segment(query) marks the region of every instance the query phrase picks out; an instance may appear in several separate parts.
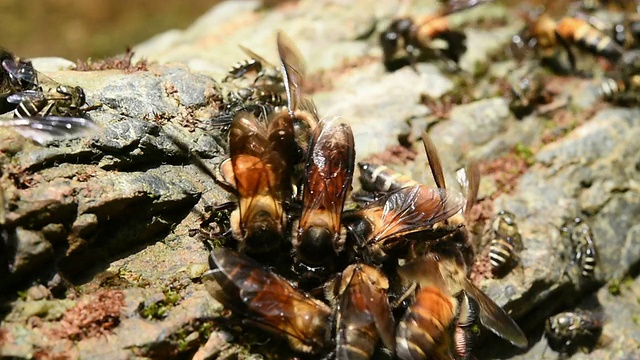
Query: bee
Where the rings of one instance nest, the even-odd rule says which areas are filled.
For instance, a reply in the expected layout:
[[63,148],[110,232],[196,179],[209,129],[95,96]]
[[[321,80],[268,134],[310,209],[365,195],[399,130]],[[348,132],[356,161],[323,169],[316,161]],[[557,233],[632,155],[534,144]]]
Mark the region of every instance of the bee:
[[552,100],[553,94],[545,88],[545,75],[540,68],[535,68],[528,66],[523,69],[516,69],[509,75],[508,80],[510,91],[510,95],[509,108],[514,115],[519,119],[532,113],[538,105],[549,104]]
[[279,109],[275,112],[285,113],[286,111],[292,119],[298,147],[299,154],[306,154],[309,146],[309,140],[313,131],[319,122],[319,117],[315,105],[311,99],[303,97],[302,91],[306,74],[306,67],[303,59],[297,47],[287,35],[280,31],[277,34],[277,46],[283,72],[284,83],[287,102],[286,109]]
[[578,264],[581,276],[585,279],[591,279],[594,277],[595,271],[598,261],[598,256],[596,247],[590,227],[580,218],[575,218],[573,221],[573,228],[565,227],[561,230],[566,234],[567,234],[571,242],[573,255],[569,265]]
[[358,166],[360,170],[360,175],[359,179],[363,189],[370,192],[385,193],[397,190],[404,187],[414,186],[418,183],[411,178],[403,174],[393,170],[384,165],[380,165],[363,162],[359,162]]
[[411,187],[405,187],[389,193],[368,204],[360,210],[345,213],[343,220],[349,233],[355,238],[356,243],[360,248],[364,248],[367,256],[373,261],[379,262],[387,259],[387,253],[402,244],[407,244],[406,235],[431,229],[434,224],[443,221],[457,213],[464,206],[464,197],[458,192],[432,188],[422,184],[418,184]]
[[[439,242],[444,241],[448,243],[454,244],[464,257],[466,264],[472,264],[475,254],[469,229],[471,225],[469,222],[471,210],[476,202],[480,181],[480,176],[479,169],[475,161],[471,161],[468,165],[466,170],[461,168],[457,173],[458,182],[462,185],[463,190],[466,195],[463,202],[463,208],[455,214],[441,223],[435,225],[436,235],[435,239]],[[425,130],[422,134],[423,143],[429,163],[429,167],[437,187],[444,190],[446,189],[446,183],[441,160],[434,142]],[[425,250],[429,251],[430,243]]]
[[85,112],[99,108],[99,105],[87,106],[84,90],[79,86],[75,86],[58,85],[54,89],[50,89],[45,93],[41,91],[26,91],[9,96],[7,100],[18,104],[14,113],[15,117],[54,116],[79,117],[84,116]]
[[[513,41],[517,41],[531,47],[534,47],[541,52],[543,58],[550,59],[555,55],[557,45],[562,46],[565,50],[569,59],[570,65],[572,71],[576,71],[576,60],[571,47],[572,44],[596,56],[601,56],[615,63],[620,59],[623,54],[623,49],[611,38],[594,27],[587,21],[583,19],[572,17],[564,17],[559,21],[555,21],[550,15],[543,13],[533,20],[529,20],[529,24],[522,33],[522,36],[514,37]],[[516,45],[515,48],[522,47],[522,45]]]
[[632,106],[640,104],[640,73],[627,78],[607,78],[598,86],[598,94],[605,100],[617,105],[624,106]]
[[353,264],[348,266],[338,278],[327,288],[330,292],[329,297],[335,299],[336,339],[336,359],[370,359],[379,340],[389,349],[395,350],[394,323],[389,302],[387,296],[389,281],[386,276],[374,267],[363,264]]
[[4,49],[0,48],[0,114],[12,111],[16,108],[16,105],[7,101],[8,96],[15,93],[30,90],[34,90],[38,88],[38,80],[37,73],[32,64],[31,61],[18,58]]
[[229,138],[230,158],[221,163],[221,172],[224,180],[238,197],[238,206],[230,215],[232,237],[239,241],[241,251],[260,252],[268,252],[280,244],[286,225],[285,203],[289,202],[292,194],[291,173],[293,164],[291,150],[296,147],[291,118],[284,116],[272,117],[266,121],[261,121],[250,113],[242,112],[235,115],[230,127]]
[[[442,9],[434,14],[424,16],[418,19],[414,19],[410,17],[403,17],[395,19],[380,35],[379,39],[383,52],[383,60],[387,70],[392,71],[404,65],[397,62],[403,62],[397,58],[397,54],[403,49],[408,55],[410,64],[413,64],[420,59],[425,52],[432,51],[457,63],[462,55],[466,50],[465,40],[466,38],[463,31],[452,28],[448,15],[457,12],[469,9],[477,5],[492,1],[493,0],[459,0],[447,2]],[[447,42],[448,48],[441,52],[431,46],[434,39],[441,39]]]
[[69,117],[48,116],[46,117],[14,118],[6,118],[0,117],[0,127],[9,127],[24,137],[44,146],[49,141],[75,137],[83,136],[101,129],[96,123],[91,120],[83,118]]
[[456,359],[465,360],[469,360],[474,358],[471,354],[472,349],[478,333],[478,329],[475,327],[478,316],[479,308],[477,302],[470,297],[470,296],[463,292],[457,298],[459,305],[459,312],[453,337],[453,346]]
[[[420,359],[429,356],[438,359],[450,359],[453,353],[464,354],[468,344],[465,337],[454,333],[464,331],[475,321],[476,313],[482,325],[519,348],[527,348],[527,338],[514,321],[497,305],[468,279],[462,254],[454,247],[449,247],[447,252],[431,252],[419,259],[406,264],[398,270],[401,276],[408,280],[417,281],[419,288],[415,300],[399,323],[396,335],[396,352],[401,359]],[[461,330],[456,329],[458,323]]]
[[517,225],[514,214],[503,210],[496,214],[492,222],[491,229],[493,233],[493,237],[489,245],[489,258],[493,274],[498,276],[502,275],[513,266],[516,261],[517,255],[523,248],[522,240]]
[[341,224],[341,218],[346,197],[351,188],[355,159],[355,148],[353,134],[350,127],[346,124],[322,120],[314,130],[308,150],[303,181],[302,199],[303,207],[301,217],[293,238],[293,245],[298,259],[308,265],[328,265],[344,247],[346,236],[346,232]]
[[211,253],[212,269],[203,275],[203,281],[208,292],[217,300],[236,314],[245,318],[247,322],[273,334],[285,337],[293,350],[303,353],[319,353],[330,343],[331,329],[331,310],[329,306],[297,290],[286,280],[249,257],[225,248],[216,248]]
[[601,316],[586,310],[578,309],[573,312],[564,312],[548,318],[545,324],[545,334],[552,349],[561,353],[570,355],[574,353],[579,349],[585,348],[589,350],[595,346],[602,332],[603,320]]
[[244,60],[233,65],[231,69],[229,70],[227,76],[221,81],[226,82],[237,79],[243,78],[252,73],[255,74],[254,84],[261,82],[273,84],[280,83],[283,81],[281,73],[277,68],[262,57],[245,47],[239,44],[240,49],[249,56],[249,60]]

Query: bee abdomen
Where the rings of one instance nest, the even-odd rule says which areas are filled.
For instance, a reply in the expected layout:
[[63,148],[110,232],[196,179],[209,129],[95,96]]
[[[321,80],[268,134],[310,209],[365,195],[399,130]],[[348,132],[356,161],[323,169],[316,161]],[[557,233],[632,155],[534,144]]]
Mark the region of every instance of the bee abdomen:
[[594,275],[596,264],[595,252],[591,251],[591,249],[587,249],[586,253],[585,254],[582,266],[582,276],[587,277],[591,277]]
[[[360,360],[365,360],[370,359],[375,349],[374,348],[378,339],[373,336],[369,333],[367,328],[350,328],[345,330],[346,343],[340,344],[337,350],[339,355],[344,355],[344,358]],[[373,331],[376,331],[374,327]]]
[[492,271],[496,272],[502,270],[506,265],[510,263],[514,255],[514,248],[508,237],[507,240],[503,239],[495,239],[491,241],[490,246],[489,257]]
[[601,83],[599,87],[598,92],[601,97],[606,100],[611,100],[614,96],[616,94],[624,92],[626,88],[624,81],[611,78],[607,78]]
[[360,179],[362,186],[365,190],[379,192],[388,192],[411,186],[417,185],[416,181],[398,172],[396,172],[383,165],[378,165],[366,163],[360,163],[358,164],[361,174]]
[[619,60],[623,53],[622,48],[610,37],[591,26],[588,22],[574,18],[564,18],[559,23],[557,27],[558,34],[565,39],[572,40],[579,46],[596,55],[602,56],[614,61]]

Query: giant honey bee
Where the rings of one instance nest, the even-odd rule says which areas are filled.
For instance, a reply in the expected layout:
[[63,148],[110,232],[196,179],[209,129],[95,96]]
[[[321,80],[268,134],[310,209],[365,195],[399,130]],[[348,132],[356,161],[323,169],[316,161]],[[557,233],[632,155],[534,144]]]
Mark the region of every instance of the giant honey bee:
[[[492,1],[493,0],[459,0],[447,2],[442,9],[434,14],[424,16],[418,19],[414,19],[410,17],[404,17],[396,19],[381,33],[379,39],[383,52],[383,60],[387,70],[392,71],[405,64],[397,55],[403,49],[409,57],[409,63],[413,64],[421,58],[425,52],[434,51],[437,55],[439,51],[444,57],[457,63],[466,49],[464,42],[466,38],[463,31],[452,28],[448,15],[471,8],[477,5]],[[448,48],[442,51],[432,48],[433,39],[441,39],[447,42]]]
[[336,359],[370,359],[379,340],[389,349],[395,350],[394,323],[387,295],[389,284],[387,277],[376,268],[365,264],[352,264],[345,269],[329,288],[330,292],[329,297],[335,299]]
[[287,116],[271,116],[266,122],[256,119],[251,113],[241,112],[236,115],[230,127],[229,140],[230,158],[222,164],[221,168],[224,179],[238,195],[238,206],[230,215],[232,236],[240,242],[240,250],[254,252],[264,252],[272,250],[280,244],[286,225],[285,205],[292,196],[291,173],[293,162],[291,149],[296,147],[291,119]]
[[550,15],[543,13],[533,19],[529,19],[529,23],[522,33],[514,37],[512,47],[518,48],[533,47],[539,51],[544,59],[551,59],[556,53],[556,49],[558,45],[562,46],[566,51],[572,72],[576,70],[576,59],[570,45],[574,45],[594,55],[603,57],[615,63],[623,56],[623,49],[611,38],[594,27],[586,20],[574,17],[565,17],[558,21],[554,20]]
[[572,312],[564,312],[548,318],[545,324],[545,335],[551,348],[563,355],[570,355],[576,352],[580,348],[589,350],[594,348],[597,344],[598,337],[601,335],[603,323],[602,316],[596,314],[586,310],[578,309]]
[[405,187],[389,193],[366,205],[362,209],[345,214],[344,221],[350,233],[355,239],[357,244],[371,260],[376,262],[383,261],[387,256],[387,252],[407,242],[406,235],[431,229],[434,224],[443,221],[457,213],[464,206],[464,197],[458,192],[432,188],[420,183],[410,187]]
[[329,342],[331,331],[331,309],[324,303],[298,291],[285,279],[277,275],[254,260],[228,249],[216,248],[211,253],[212,269],[203,276],[204,283],[209,293],[226,307],[243,317],[251,324],[255,325],[278,336],[285,336],[293,350],[304,353],[317,353],[323,350]]
[[523,243],[515,219],[515,215],[504,210],[497,213],[492,222],[491,229],[493,234],[491,242],[489,244],[489,258],[493,274],[497,276],[501,276],[511,269],[515,263],[517,258],[517,254],[523,249]]
[[[454,334],[457,322],[462,324],[461,331],[475,320],[474,306],[477,306],[477,314],[481,323],[494,333],[521,348],[527,347],[527,339],[515,322],[497,305],[480,290],[473,285],[467,277],[467,273],[462,255],[455,247],[449,247],[450,253],[432,252],[419,259],[406,264],[399,269],[401,276],[418,283],[419,287],[414,304],[410,307],[398,326],[396,344],[396,352],[401,359],[421,359],[430,356],[437,359],[451,359],[453,354],[464,354],[467,349],[466,337]],[[460,303],[464,305],[461,312]]]
[[306,264],[314,266],[323,265],[329,265],[344,246],[347,234],[341,224],[341,218],[345,201],[351,186],[354,168],[355,157],[354,138],[350,127],[345,124],[322,120],[314,130],[308,149],[302,188],[302,198],[303,208],[297,229],[293,237],[293,244],[297,258]]

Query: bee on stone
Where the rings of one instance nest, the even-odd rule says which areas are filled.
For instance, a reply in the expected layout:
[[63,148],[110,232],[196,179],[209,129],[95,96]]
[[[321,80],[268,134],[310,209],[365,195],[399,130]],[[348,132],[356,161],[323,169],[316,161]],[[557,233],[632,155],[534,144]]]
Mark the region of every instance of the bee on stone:
[[598,93],[601,97],[603,99],[616,105],[625,106],[636,106],[640,104],[640,74],[637,74],[630,77],[612,77],[604,79],[598,87]]
[[570,250],[570,254],[568,262],[563,270],[563,274],[568,276],[579,287],[596,280],[595,272],[599,261],[597,249],[590,226],[580,218],[576,218],[561,229],[561,233],[568,243]]
[[565,17],[557,21],[545,12],[537,14],[531,14],[527,20],[527,25],[520,33],[513,37],[511,48],[518,49],[515,53],[521,53],[526,49],[535,49],[546,63],[557,71],[566,72],[562,65],[558,63],[556,56],[558,47],[562,47],[567,54],[571,72],[575,72],[577,68],[577,62],[572,45],[593,55],[605,58],[613,63],[619,62],[625,50],[609,36],[591,25],[587,20],[576,17]]
[[523,249],[523,245],[514,214],[504,210],[497,213],[492,222],[491,229],[493,237],[489,245],[489,256],[492,272],[495,276],[504,276],[506,272],[513,268],[517,261],[519,252]]
[[548,340],[549,347],[558,352],[563,356],[569,356],[579,350],[586,352],[590,352],[596,345],[601,334],[603,325],[603,315],[586,310],[577,309],[572,312],[563,312],[555,315],[547,319],[545,325],[545,335]]

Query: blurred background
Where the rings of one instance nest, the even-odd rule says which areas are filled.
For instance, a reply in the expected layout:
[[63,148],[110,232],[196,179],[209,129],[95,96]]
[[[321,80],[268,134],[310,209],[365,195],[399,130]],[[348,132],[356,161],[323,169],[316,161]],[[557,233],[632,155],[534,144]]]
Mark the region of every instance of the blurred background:
[[195,0],[191,1],[179,0],[41,0],[34,1],[16,0],[0,0],[0,45],[21,57],[60,56],[71,60],[91,58],[101,58],[125,52],[127,46],[133,46],[161,32],[174,28],[183,29],[221,0]]
[[[15,0],[0,0],[0,46],[21,57],[59,56],[72,60],[92,58],[97,59],[124,53],[127,47],[135,45],[161,32],[172,29],[185,29],[196,19],[216,4],[225,0],[84,0],[39,0],[35,1]],[[567,0],[497,0],[512,6],[517,7],[526,4],[545,4],[552,13],[556,9],[563,9],[571,1]],[[288,0],[263,0],[263,6],[267,8]],[[394,0],[400,3],[407,0]]]

